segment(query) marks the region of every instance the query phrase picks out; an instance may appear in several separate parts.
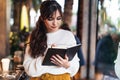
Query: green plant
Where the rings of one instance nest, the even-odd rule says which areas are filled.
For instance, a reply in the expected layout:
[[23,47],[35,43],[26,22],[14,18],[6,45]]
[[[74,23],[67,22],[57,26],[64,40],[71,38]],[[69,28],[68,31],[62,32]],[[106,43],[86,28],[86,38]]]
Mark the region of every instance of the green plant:
[[10,35],[9,39],[10,47],[10,55],[13,56],[15,51],[18,50],[20,50],[19,43],[20,43],[20,39],[17,32],[11,32]]

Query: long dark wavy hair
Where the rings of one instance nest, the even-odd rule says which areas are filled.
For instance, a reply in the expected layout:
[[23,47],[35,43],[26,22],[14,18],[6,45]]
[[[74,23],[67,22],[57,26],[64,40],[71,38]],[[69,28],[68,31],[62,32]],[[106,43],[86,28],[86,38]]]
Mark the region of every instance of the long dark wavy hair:
[[30,36],[30,49],[31,55],[34,59],[35,58],[39,56],[44,56],[44,53],[47,47],[47,35],[46,37],[47,30],[45,25],[43,21],[43,20],[47,19],[52,16],[55,11],[58,10],[60,13],[62,17],[62,12],[61,7],[56,1],[52,0],[49,1],[45,1],[41,3],[40,8],[40,16],[36,24],[36,26],[34,30],[32,32]]

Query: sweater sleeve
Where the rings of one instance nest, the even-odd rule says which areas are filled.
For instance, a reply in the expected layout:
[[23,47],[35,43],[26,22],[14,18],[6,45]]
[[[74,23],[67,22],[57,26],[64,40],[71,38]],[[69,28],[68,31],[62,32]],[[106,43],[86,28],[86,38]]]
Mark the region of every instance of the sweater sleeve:
[[28,47],[27,45],[24,57],[24,60],[23,65],[25,70],[28,75],[34,77],[35,76],[39,76],[43,73],[41,72],[44,72],[45,69],[42,69],[45,67],[41,66],[42,61],[42,57],[34,58],[31,57],[29,51],[28,53],[29,49],[29,45]]

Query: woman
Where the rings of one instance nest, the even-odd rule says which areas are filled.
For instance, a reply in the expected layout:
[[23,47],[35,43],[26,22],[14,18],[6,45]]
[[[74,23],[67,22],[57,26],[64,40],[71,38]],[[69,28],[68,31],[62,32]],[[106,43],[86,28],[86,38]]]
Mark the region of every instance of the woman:
[[43,67],[42,62],[46,53],[47,48],[52,47],[68,47],[76,45],[76,43],[73,33],[69,31],[61,29],[60,27],[62,23],[62,15],[61,6],[55,1],[50,0],[52,1],[50,1],[46,1],[42,2],[41,7],[40,5],[40,10],[41,16],[40,16],[38,21],[36,25],[36,27],[32,32],[30,36],[30,40],[29,45],[27,45],[25,52],[25,56],[24,60],[23,65],[27,74],[31,77],[31,80],[70,80],[70,77],[74,76],[77,72],[79,68],[79,58],[78,58],[76,53],[75,57],[70,61],[68,61],[68,58],[66,54],[64,59],[58,55],[53,55],[51,58],[51,62],[58,66],[44,66]]

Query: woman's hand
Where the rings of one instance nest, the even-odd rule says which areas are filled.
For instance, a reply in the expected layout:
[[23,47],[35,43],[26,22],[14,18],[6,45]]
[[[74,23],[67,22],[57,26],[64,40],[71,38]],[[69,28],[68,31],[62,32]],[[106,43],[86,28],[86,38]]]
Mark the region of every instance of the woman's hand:
[[64,60],[61,56],[57,55],[53,55],[51,59],[51,62],[61,67],[68,68],[69,68],[70,64],[68,60],[68,57],[69,56],[65,55],[65,59]]

